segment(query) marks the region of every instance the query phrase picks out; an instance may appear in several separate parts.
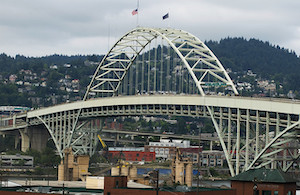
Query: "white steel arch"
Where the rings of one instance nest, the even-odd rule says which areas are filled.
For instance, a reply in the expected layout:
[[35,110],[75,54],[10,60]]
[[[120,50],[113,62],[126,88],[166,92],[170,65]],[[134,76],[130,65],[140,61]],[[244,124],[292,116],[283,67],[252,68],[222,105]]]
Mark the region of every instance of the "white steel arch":
[[[83,99],[85,101],[88,97],[90,93],[104,93],[106,97],[117,95],[117,92],[128,71],[135,60],[145,48],[149,44],[154,40],[160,38],[166,41],[169,47],[171,47],[180,58],[196,86],[202,96],[206,95],[203,88],[210,85],[220,85],[229,86],[235,95],[239,95],[233,83],[228,74],[220,62],[209,48],[195,36],[182,30],[172,29],[151,28],[139,27],[127,33],[122,37],[116,43],[106,55],[98,66],[88,87],[85,95]],[[209,112],[215,128],[219,136],[221,144],[227,160],[229,162],[230,156],[226,148],[226,147],[222,132],[213,116],[211,108],[207,106]],[[211,75],[218,82],[212,82],[208,79]],[[233,175],[233,167],[229,164],[230,171]]]
[[[119,39],[102,60],[95,72],[88,87],[83,100],[87,100],[90,93],[105,93],[105,96],[114,96],[117,92],[126,74],[137,57],[146,47],[149,44],[154,40],[160,38],[166,41],[169,47],[171,47],[181,59],[185,67],[195,83],[201,95],[205,95],[203,88],[212,85],[218,85],[229,86],[236,96],[238,93],[232,81],[221,63],[207,46],[195,36],[185,31],[174,29],[150,28],[140,27],[132,30]],[[214,77],[213,78],[218,81],[213,83],[207,81],[208,76]]]

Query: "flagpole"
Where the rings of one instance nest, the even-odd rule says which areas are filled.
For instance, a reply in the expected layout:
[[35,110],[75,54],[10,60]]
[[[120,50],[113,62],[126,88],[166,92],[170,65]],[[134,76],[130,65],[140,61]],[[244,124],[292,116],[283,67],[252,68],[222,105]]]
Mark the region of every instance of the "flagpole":
[[110,35],[111,37],[110,32],[110,22],[108,25],[108,51],[109,53],[110,45]]
[[[168,28],[170,28],[170,18],[167,19],[169,19],[168,22]],[[170,16],[170,12],[168,12],[169,18]]]
[[[168,24],[168,28],[170,28],[170,19],[169,17]],[[168,12],[169,16],[170,18],[170,7]]]
[[137,11],[138,9],[137,18],[137,28],[139,25],[139,0],[137,0]]
[[[165,20],[169,18],[169,11],[167,14],[163,15],[162,19]],[[170,22],[168,20],[167,24],[168,22],[167,27],[170,28]]]

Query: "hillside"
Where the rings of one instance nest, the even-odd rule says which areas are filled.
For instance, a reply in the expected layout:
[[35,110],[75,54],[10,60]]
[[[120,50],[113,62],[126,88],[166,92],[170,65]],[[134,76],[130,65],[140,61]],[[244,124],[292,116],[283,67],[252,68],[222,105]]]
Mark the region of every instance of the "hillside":
[[[300,87],[300,77],[298,76],[300,72],[300,60],[297,56],[295,52],[276,46],[272,45],[268,42],[264,42],[259,40],[253,39],[247,40],[243,38],[227,38],[217,42],[211,41],[205,42],[208,46],[214,53],[226,68],[231,68],[235,72],[241,72],[251,70],[259,76],[259,77],[271,80],[273,80],[277,83],[283,84],[286,89],[295,90],[299,91]],[[230,76],[235,77],[234,74]]]

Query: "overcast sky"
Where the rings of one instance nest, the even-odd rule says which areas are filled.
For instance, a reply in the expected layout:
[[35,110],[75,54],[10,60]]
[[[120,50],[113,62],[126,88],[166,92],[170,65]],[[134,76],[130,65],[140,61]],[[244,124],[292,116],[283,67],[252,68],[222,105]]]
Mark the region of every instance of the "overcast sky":
[[[139,15],[132,16],[131,12],[137,7],[137,0],[0,0],[0,53],[5,53],[11,56],[18,54],[29,56],[42,56],[56,54],[74,55],[79,54],[106,54],[109,48],[124,34],[137,26],[137,17],[139,26],[154,27],[170,27],[185,30],[196,36],[201,40],[218,40],[228,37],[237,37],[254,38],[295,51],[300,55],[300,0],[294,0],[171,0],[139,0]],[[169,13],[169,19],[162,20],[162,15]]]

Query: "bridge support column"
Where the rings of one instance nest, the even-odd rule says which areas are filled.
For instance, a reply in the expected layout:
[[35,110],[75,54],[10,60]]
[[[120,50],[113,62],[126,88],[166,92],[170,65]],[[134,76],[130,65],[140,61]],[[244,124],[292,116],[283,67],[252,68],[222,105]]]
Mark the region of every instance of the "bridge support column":
[[28,131],[27,127],[26,129],[21,129],[19,130],[21,137],[21,151],[24,152],[28,151],[30,147],[30,139],[29,137],[27,129]]
[[13,118],[13,127],[16,127],[16,115],[14,115]]
[[28,133],[30,138],[30,148],[38,151],[42,151],[46,146],[47,143],[50,136],[46,128],[39,126],[37,127],[35,127],[28,129]]
[[[29,149],[30,148],[38,151],[42,151],[46,146],[48,139],[50,136],[48,132],[45,128],[41,127],[33,127],[31,128],[21,129],[19,130],[21,137],[21,151],[24,152],[28,151]],[[16,136],[15,145],[17,146],[19,143],[19,136]]]
[[214,150],[213,149],[213,141],[211,139],[210,144],[210,151]]
[[115,148],[118,144],[119,142],[119,133],[117,133],[116,136],[114,144]]
[[15,143],[14,141],[15,145],[15,149],[19,150],[17,149],[19,149],[18,146],[20,142],[20,135],[17,133],[14,138],[15,138]]

